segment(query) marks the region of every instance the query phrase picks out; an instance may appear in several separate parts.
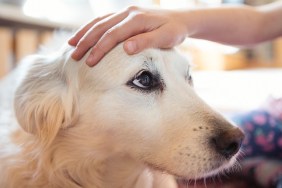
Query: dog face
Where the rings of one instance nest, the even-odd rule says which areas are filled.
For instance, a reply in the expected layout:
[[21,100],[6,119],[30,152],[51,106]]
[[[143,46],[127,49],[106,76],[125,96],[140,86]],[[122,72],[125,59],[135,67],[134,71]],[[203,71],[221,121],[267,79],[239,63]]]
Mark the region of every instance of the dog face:
[[85,58],[79,62],[75,62],[69,58],[70,50],[53,58],[42,59],[37,58],[26,78],[16,92],[15,104],[16,114],[19,122],[23,129],[35,135],[42,144],[42,147],[49,147],[55,144],[69,145],[75,155],[81,157],[86,156],[96,158],[100,156],[109,156],[117,153],[125,155],[150,167],[181,177],[192,178],[205,176],[216,172],[232,164],[239,149],[243,136],[242,132],[227,121],[220,115],[214,111],[199,98],[193,89],[189,62],[173,50],[166,50],[148,49],[136,55],[129,56],[125,54],[121,45],[119,45],[103,58],[99,64],[92,68],[87,67],[84,62]]

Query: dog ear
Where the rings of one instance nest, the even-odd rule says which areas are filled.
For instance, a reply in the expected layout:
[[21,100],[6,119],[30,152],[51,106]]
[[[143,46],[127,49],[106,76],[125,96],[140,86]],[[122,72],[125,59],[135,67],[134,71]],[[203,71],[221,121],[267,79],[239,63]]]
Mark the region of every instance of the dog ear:
[[[14,104],[16,116],[19,123],[24,130],[37,136],[42,144],[47,146],[54,140],[60,129],[69,127],[76,121],[78,114],[77,109],[77,98],[75,95],[75,84],[72,84],[67,76],[67,72],[64,59],[56,58],[51,60],[45,57],[36,57],[31,61],[35,61],[27,74],[17,89],[15,95]],[[75,81],[75,75],[71,75],[74,77],[73,82]]]

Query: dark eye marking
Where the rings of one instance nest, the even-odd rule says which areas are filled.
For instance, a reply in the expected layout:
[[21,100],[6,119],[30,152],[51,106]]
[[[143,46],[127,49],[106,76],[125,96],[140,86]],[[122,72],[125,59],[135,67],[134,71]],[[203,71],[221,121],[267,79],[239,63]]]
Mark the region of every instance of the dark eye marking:
[[186,74],[185,79],[188,81],[189,85],[193,86],[193,79],[191,73],[191,67],[189,66],[187,71]]
[[189,84],[189,85],[193,86],[194,84],[193,83],[193,79],[191,75],[189,75],[188,77],[187,75],[187,80]]
[[147,70],[141,70],[130,80],[128,81],[126,85],[130,86],[130,87],[141,91],[150,92],[158,90],[162,91],[163,89],[163,83],[158,74],[154,74]]

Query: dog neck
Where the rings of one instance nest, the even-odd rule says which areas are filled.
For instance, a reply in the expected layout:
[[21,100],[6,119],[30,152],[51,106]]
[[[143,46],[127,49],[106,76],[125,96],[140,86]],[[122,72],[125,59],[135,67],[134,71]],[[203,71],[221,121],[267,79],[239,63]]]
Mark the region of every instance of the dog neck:
[[[20,182],[23,188],[27,187],[31,188],[36,187],[40,187],[44,188],[51,187],[55,188],[59,187],[80,188],[108,188],[112,187],[135,188],[152,188],[153,180],[152,172],[143,164],[126,155],[115,152],[109,153],[109,150],[96,150],[91,153],[84,150],[83,143],[79,149],[74,149],[73,143],[69,141],[69,145],[64,145],[65,142],[60,142],[57,139],[51,147],[43,151],[36,147],[39,145],[26,145],[21,152],[21,156],[25,158],[26,163],[23,163],[21,159],[14,167],[10,166],[6,175],[12,181],[5,187],[13,187]],[[29,135],[23,134],[26,139],[32,140],[34,138]],[[25,175],[33,174],[31,179]],[[98,146],[101,143],[97,142]],[[20,133],[24,133],[21,130]],[[33,153],[30,152],[32,149]]]
[[[51,187],[88,188],[108,188],[112,187],[135,188],[168,188],[174,188],[176,184],[172,177],[152,170],[142,163],[123,153],[116,151],[108,145],[104,145],[105,138],[101,139],[98,136],[93,138],[96,146],[92,145],[94,149],[90,152],[88,146],[93,143],[86,142],[82,137],[76,138],[81,135],[74,135],[65,137],[61,135],[60,138],[65,138],[69,140],[55,140],[51,147],[45,150],[40,149],[37,144],[27,144],[20,153],[25,159],[26,163],[19,162],[15,168],[9,166],[9,173],[8,177],[12,178],[10,182],[16,185],[21,181],[22,187],[40,187],[44,188]],[[32,141],[35,137],[25,134],[19,134],[21,135],[25,135],[25,140],[29,140],[33,143]],[[33,178],[27,177],[26,174],[33,174]],[[77,143],[77,139],[81,141]],[[14,187],[12,185],[6,187]]]
[[99,156],[93,160],[94,159],[81,159],[71,164],[67,165],[67,169],[65,169],[64,173],[67,174],[68,181],[72,181],[72,182],[80,187],[88,188],[89,187],[93,188],[94,187],[103,187],[108,188],[112,187],[135,188],[143,187],[150,188],[152,187],[153,177],[150,170],[143,165],[143,164],[136,161],[127,156],[120,154],[114,154],[105,158],[100,158]]
[[[173,176],[166,174],[150,169],[140,162],[136,161],[129,157],[121,154],[116,154],[102,160],[95,160],[95,166],[93,163],[93,168],[85,168],[83,169],[93,174],[88,177],[80,175],[78,171],[74,171],[70,172],[70,178],[74,181],[74,177],[80,176],[80,184],[77,180],[76,182],[80,187],[89,188],[97,187],[102,188],[122,187],[123,188],[176,188],[178,187]],[[89,182],[86,185],[85,182]]]
[[[121,187],[126,188],[152,188],[153,180],[152,171],[147,168],[142,162],[135,160],[131,157],[123,153],[119,152],[113,150],[112,146],[107,146],[104,142],[105,138],[100,139],[97,135],[94,139],[96,146],[93,145],[93,150],[90,154],[88,149],[84,148],[83,143],[90,144],[86,142],[81,143],[77,150],[74,149],[72,141],[68,140],[69,146],[59,146],[53,148],[59,148],[49,152],[55,155],[47,158],[53,158],[53,164],[62,168],[57,170],[61,176],[63,175],[70,184],[85,188]],[[73,140],[76,138],[70,137],[66,137]],[[63,155],[65,158],[61,159]]]

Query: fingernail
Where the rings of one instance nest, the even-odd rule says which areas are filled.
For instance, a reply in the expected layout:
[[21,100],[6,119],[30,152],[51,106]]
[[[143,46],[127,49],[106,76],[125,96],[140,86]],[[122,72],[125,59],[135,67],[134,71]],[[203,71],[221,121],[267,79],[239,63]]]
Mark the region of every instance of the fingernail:
[[127,52],[131,54],[136,52],[137,48],[136,42],[132,41],[127,41],[125,44],[125,48]]
[[73,39],[75,39],[73,35],[72,37],[69,38],[68,43],[69,45],[73,46],[77,45],[74,43],[77,42]]
[[78,51],[76,49],[72,52],[71,56],[74,60],[78,60],[79,59],[78,56]]
[[90,54],[86,61],[86,64],[89,66],[94,66],[92,65],[96,64],[97,58],[95,55],[91,54]]

